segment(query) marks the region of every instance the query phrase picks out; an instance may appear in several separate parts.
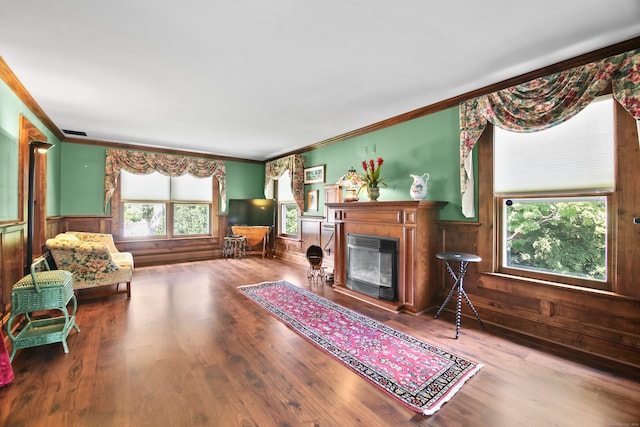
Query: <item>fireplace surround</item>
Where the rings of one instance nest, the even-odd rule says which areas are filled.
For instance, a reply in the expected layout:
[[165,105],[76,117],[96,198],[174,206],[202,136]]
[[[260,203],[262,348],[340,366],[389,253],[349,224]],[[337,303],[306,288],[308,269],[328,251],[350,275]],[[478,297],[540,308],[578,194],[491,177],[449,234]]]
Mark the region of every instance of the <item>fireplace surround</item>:
[[[332,219],[335,224],[334,281],[334,290],[388,310],[420,313],[434,307],[438,304],[436,297],[438,278],[442,272],[435,255],[442,248],[436,223],[439,210],[447,203],[434,201],[380,201],[378,202],[328,203],[329,212],[333,213]],[[375,236],[387,239],[396,239],[398,247],[397,256],[397,291],[394,301],[374,297],[349,288],[347,284],[347,241],[349,235]]]

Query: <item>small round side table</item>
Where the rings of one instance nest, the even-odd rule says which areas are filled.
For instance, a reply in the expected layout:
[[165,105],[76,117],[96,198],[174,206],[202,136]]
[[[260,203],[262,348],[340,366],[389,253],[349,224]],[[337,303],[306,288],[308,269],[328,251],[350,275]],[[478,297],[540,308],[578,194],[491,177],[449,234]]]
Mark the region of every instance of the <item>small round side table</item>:
[[[472,303],[466,293],[463,286],[463,280],[470,262],[479,262],[483,259],[477,255],[461,252],[439,252],[435,254],[437,258],[443,260],[449,273],[454,280],[454,283],[444,302],[443,302],[435,316],[437,319],[447,305],[451,298],[453,293],[457,291],[456,331],[455,339],[458,339],[461,319],[462,299],[463,297],[473,312],[477,320],[483,328],[485,327]],[[459,262],[459,271],[457,275],[449,262]]]

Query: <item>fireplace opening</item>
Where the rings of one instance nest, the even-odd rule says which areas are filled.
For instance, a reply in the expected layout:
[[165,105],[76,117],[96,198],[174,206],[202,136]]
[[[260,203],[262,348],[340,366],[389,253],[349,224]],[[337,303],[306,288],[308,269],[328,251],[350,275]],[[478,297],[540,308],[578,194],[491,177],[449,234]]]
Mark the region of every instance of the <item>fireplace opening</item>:
[[397,302],[398,273],[398,253],[399,239],[375,236],[353,234],[347,233],[346,272],[346,282],[347,288],[374,298]]

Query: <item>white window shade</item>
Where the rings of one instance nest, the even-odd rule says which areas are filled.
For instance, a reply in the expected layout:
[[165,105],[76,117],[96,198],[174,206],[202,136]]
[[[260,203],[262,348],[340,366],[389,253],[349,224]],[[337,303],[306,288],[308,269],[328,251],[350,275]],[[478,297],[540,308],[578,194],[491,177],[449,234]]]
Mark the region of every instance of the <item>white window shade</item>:
[[495,127],[494,140],[494,190],[496,194],[573,191],[612,191],[614,187],[613,99],[610,95],[596,99],[586,108],[568,121],[547,130],[530,133],[515,133]]
[[158,172],[144,175],[134,174],[123,170],[120,172],[121,198],[125,200],[163,201],[170,200],[170,177],[163,175]]
[[171,200],[177,201],[212,202],[212,177],[198,178],[188,174],[177,177],[171,177]]
[[277,189],[278,193],[277,198],[279,202],[294,201],[293,193],[291,187],[291,180],[290,171],[287,169],[277,180]]

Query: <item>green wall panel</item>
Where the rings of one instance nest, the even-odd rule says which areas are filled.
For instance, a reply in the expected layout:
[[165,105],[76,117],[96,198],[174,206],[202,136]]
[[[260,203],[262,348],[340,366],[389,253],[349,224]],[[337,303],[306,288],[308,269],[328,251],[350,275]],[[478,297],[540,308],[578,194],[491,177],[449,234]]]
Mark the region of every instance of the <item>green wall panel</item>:
[[[4,81],[0,80],[0,221],[16,220],[19,216],[18,196],[19,180],[18,174],[19,170],[18,153],[20,116],[22,115],[35,126],[47,137],[47,141],[57,146],[61,145],[59,139],[45,127],[42,123],[13,92]],[[59,168],[61,153],[50,150],[47,154],[47,215],[52,216],[58,215],[60,210],[59,199],[60,189]]]
[[18,203],[18,143],[16,138],[4,128],[0,126],[0,221],[7,220],[13,220],[19,218]]
[[227,199],[241,199],[264,198],[264,190],[265,168],[263,164],[258,164],[252,163],[227,161],[225,165],[226,169],[227,191]]
[[[305,186],[305,190],[319,190],[319,210],[305,213],[311,215],[323,212],[324,196],[323,191],[324,185],[333,183],[352,166],[361,173],[361,162],[380,157],[384,159],[382,174],[389,186],[381,189],[380,201],[410,200],[411,174],[430,173],[428,199],[449,202],[440,212],[440,220],[468,220],[461,215],[459,188],[459,137],[458,108],[452,108],[443,111],[303,153],[307,167],[321,165],[326,165],[325,183]],[[47,154],[48,166],[47,215],[59,215],[103,215],[105,147],[60,142],[38,120],[4,83],[0,81],[0,220],[17,219],[17,172],[17,152],[19,115],[23,114],[44,132],[57,147]],[[264,197],[264,165],[245,162],[226,161],[228,199]],[[368,199],[363,191],[359,196],[364,203]]]
[[106,147],[71,143],[62,143],[61,180],[61,197],[62,215],[100,215],[105,213],[103,208],[104,198],[104,175]]
[[[61,203],[63,207],[62,215],[97,215],[104,214],[103,208],[104,188],[104,174],[106,147],[80,144],[64,143],[61,170],[61,180],[62,192]],[[264,198],[264,165],[243,162],[225,161],[226,173],[227,199],[236,198]]]
[[[461,212],[459,185],[459,113],[457,107],[436,113],[320,148],[304,153],[306,167],[326,164],[325,184],[332,184],[352,166],[359,173],[363,172],[362,161],[383,157],[382,175],[389,186],[381,188],[380,201],[411,200],[409,191],[412,181],[410,174],[430,173],[426,200],[445,201],[449,203],[440,211],[440,220],[466,220]],[[323,184],[306,185],[305,190],[320,189],[320,203],[324,203],[322,190]],[[368,200],[364,191],[360,193],[360,201]]]

